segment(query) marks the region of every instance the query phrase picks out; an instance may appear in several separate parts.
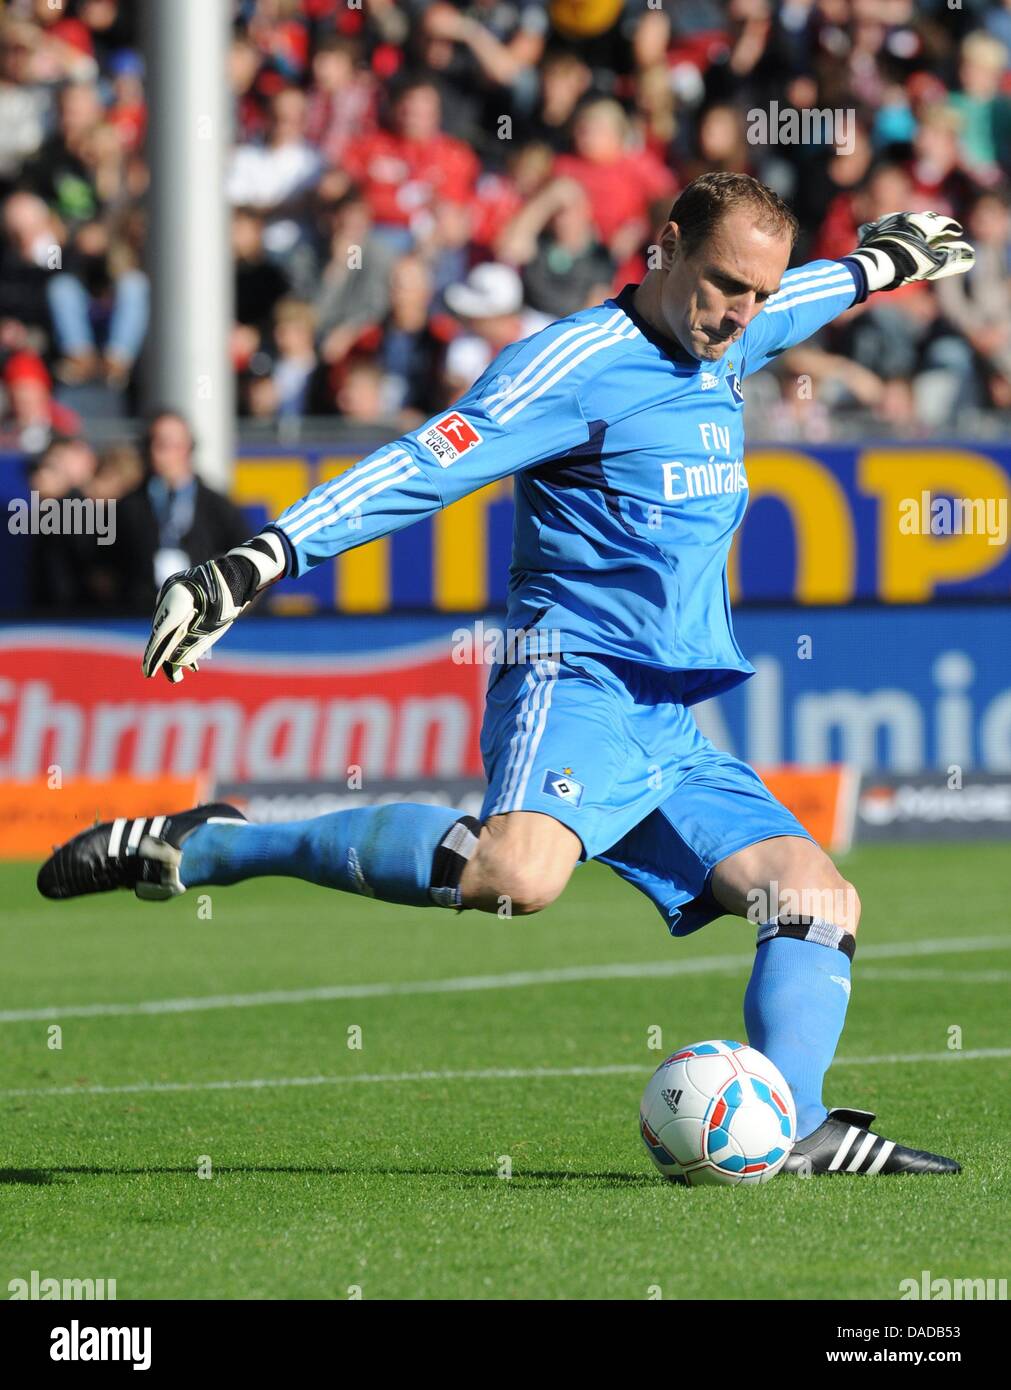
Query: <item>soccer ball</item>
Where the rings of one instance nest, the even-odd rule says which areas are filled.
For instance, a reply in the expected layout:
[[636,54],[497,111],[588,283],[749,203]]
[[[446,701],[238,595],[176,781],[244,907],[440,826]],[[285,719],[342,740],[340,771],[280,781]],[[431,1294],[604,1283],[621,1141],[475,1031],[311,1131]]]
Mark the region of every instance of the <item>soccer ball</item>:
[[658,1169],[670,1179],[690,1185],[760,1183],[774,1176],[784,1163],[796,1139],[796,1108],[790,1091],[777,1067],[757,1049],[732,1041],[706,1041],[679,1049],[659,1066],[646,1087],[640,1107],[640,1129],[644,1143]]

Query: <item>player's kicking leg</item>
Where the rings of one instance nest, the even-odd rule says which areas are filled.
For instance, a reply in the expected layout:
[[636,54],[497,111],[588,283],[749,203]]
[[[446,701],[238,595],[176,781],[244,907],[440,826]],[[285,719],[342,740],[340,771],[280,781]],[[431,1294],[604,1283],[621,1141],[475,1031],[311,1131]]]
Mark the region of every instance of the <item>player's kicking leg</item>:
[[[38,887],[46,897],[65,898],[117,888],[133,888],[142,898],[170,897],[189,888],[226,885],[265,875],[296,877],[334,889],[404,905],[462,908],[520,915],[542,909],[561,892],[582,852],[585,824],[611,825],[618,818],[610,799],[615,778],[628,762],[621,718],[622,687],[606,688],[601,677],[566,663],[547,659],[502,669],[491,685],[482,743],[490,779],[481,822],[457,809],[412,803],[357,807],[298,822],[252,825],[231,807],[211,806],[147,820],[105,822],[82,833],[54,853],[39,872]],[[593,761],[575,775],[567,762],[583,740],[593,743]],[[621,829],[635,823],[637,812],[630,805]],[[580,822],[580,834],[564,822],[571,818]]]
[[[864,1175],[891,1174],[959,1173],[960,1165],[951,1159],[898,1144],[873,1131],[874,1113],[846,1108],[827,1110],[822,1101],[822,1084],[842,1032],[850,993],[850,968],[861,907],[854,887],[843,879],[828,856],[814,843],[801,837],[779,836],[748,846],[715,865],[710,883],[713,898],[729,911],[758,922],[757,954],[744,1005],[748,1040],[777,1065],[791,1086],[798,1110],[798,1141],[784,1166],[785,1171],[807,1175],[844,1172]],[[773,904],[773,916],[756,911],[756,904]]]
[[491,816],[483,826],[458,810],[410,803],[359,808],[286,824],[253,825],[231,805],[216,803],[166,815],[118,819],[95,825],[56,849],[38,872],[38,890],[49,899],[65,899],[117,889],[131,889],[143,900],[164,900],[192,888],[235,883],[253,877],[272,874],[299,877],[321,885],[404,905],[476,908],[501,915],[522,915],[543,909],[562,891],[581,853],[580,840],[570,829],[547,815],[520,811]]

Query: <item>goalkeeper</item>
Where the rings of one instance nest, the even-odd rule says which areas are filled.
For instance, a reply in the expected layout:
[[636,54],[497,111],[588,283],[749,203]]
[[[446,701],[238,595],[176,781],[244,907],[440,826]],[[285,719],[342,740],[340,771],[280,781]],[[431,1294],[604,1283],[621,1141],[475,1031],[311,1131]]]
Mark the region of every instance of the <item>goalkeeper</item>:
[[[505,349],[456,405],[296,502],[258,536],[220,558],[173,576],[161,590],[144,671],[181,680],[265,587],[424,517],[494,480],[515,474],[516,514],[507,624],[531,639],[491,673],[481,743],[489,785],[480,820],[444,807],[408,804],[357,808],[291,824],[253,825],[224,805],[98,825],[60,848],[39,871],[39,890],[53,899],[129,886],[142,898],[164,898],[193,887],[281,874],[397,903],[530,913],[555,900],[579,862],[597,857],[653,900],[674,935],[687,934],[726,912],[755,920],[758,946],[744,1005],[748,1037],[785,1074],[797,1102],[799,1139],[786,1168],[812,1172],[957,1173],[955,1161],[899,1145],[875,1133],[869,1112],[824,1107],[821,1088],[844,1025],[859,912],[857,895],[824,852],[746,764],[715,748],[696,727],[690,706],[737,685],[754,673],[733,637],[726,576],[727,554],[747,504],[742,383],[769,361],[872,293],[967,271],[975,259],[956,221],[931,213],[898,213],[862,227],[853,254],[786,270],[798,231],[795,216],[776,194],[745,174],[705,174],[682,191],[661,234],[661,263],[641,283]],[[794,915],[754,913],[754,904],[774,900],[816,905]]]

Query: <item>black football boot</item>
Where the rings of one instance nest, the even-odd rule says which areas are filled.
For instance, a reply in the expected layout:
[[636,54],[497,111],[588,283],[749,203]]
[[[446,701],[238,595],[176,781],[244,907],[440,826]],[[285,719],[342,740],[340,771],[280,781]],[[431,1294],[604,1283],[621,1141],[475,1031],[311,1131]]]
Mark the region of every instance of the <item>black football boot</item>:
[[870,1128],[875,1118],[874,1113],[853,1109],[837,1108],[831,1110],[820,1126],[795,1144],[783,1167],[784,1172],[807,1176],[831,1173],[849,1173],[865,1175],[910,1174],[958,1174],[962,1166],[950,1158],[903,1146],[876,1134]]
[[209,821],[245,822],[246,818],[236,807],[223,803],[211,803],[169,815],[118,819],[86,829],[57,849],[38,871],[37,886],[42,896],[59,900],[130,887],[140,899],[163,900],[186,891],[179,875],[182,842],[195,828]]

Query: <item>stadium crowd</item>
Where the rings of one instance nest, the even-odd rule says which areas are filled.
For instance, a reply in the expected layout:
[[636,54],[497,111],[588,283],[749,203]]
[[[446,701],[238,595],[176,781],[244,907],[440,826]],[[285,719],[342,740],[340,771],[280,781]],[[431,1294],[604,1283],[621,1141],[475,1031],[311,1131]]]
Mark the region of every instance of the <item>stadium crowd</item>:
[[[848,411],[914,438],[954,424],[962,411],[1011,411],[1011,0],[639,0],[235,0],[229,71],[234,107],[234,140],[227,180],[235,258],[235,318],[230,342],[243,416],[277,425],[310,415],[401,431],[453,401],[504,345],[641,277],[676,192],[704,169],[746,171],[766,181],[795,207],[803,229],[794,262],[851,250],[861,223],[898,209],[928,207],[961,218],[980,254],[972,275],[905,289],[855,308],[758,377],[748,391],[780,438],[822,436]],[[0,15],[0,444],[37,454],[105,417],[132,417],[149,311],[144,260],[146,188],[144,74],[134,4],[119,0],[8,0]],[[50,462],[36,469],[49,487],[119,488],[134,469],[134,486],[145,487],[151,453],[100,463],[92,451],[88,474],[68,482]],[[777,119],[783,111],[835,113],[819,139],[795,139]]]

